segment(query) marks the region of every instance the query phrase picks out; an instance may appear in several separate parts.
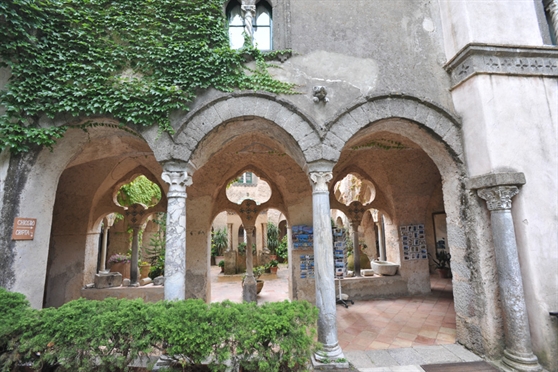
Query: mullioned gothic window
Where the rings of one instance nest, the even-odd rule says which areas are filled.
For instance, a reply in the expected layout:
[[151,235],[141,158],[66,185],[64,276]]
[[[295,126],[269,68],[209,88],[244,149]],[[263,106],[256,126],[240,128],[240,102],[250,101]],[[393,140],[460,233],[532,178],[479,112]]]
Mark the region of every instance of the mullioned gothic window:
[[[256,5],[256,13],[253,22],[253,32],[252,43],[260,50],[272,50],[272,7],[264,0],[260,0]],[[244,30],[245,24],[240,1],[235,0],[231,0],[227,7],[227,14],[230,45],[232,49],[238,49],[242,47],[244,43]]]

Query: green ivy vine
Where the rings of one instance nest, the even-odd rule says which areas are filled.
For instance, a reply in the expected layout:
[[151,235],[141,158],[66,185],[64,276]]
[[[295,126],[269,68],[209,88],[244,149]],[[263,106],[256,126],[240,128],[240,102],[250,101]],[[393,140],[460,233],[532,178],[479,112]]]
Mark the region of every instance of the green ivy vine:
[[[168,114],[175,109],[188,110],[188,104],[199,91],[211,87],[224,91],[236,89],[262,90],[279,94],[292,94],[294,85],[276,80],[269,73],[265,55],[250,45],[240,50],[230,50],[222,0],[9,0],[0,2],[0,67],[8,67],[12,77],[0,93],[0,104],[6,111],[0,118],[0,150],[8,148],[17,153],[27,151],[34,145],[52,147],[69,127],[44,124],[44,117],[52,119],[61,114],[76,116],[110,115],[118,120],[123,128],[127,123],[144,126],[158,125],[161,130],[172,132]],[[245,64],[248,57],[256,61],[255,68],[247,69]]]

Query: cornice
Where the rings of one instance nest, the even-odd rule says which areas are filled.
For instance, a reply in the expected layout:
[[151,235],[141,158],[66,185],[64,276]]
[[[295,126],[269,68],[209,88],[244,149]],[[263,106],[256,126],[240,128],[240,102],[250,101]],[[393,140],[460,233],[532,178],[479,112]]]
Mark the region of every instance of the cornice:
[[482,74],[495,75],[524,76],[531,77],[531,76],[558,77],[558,48],[553,46],[514,46],[479,44],[469,44],[459,51],[444,67],[451,78],[452,90],[456,87],[473,76]]

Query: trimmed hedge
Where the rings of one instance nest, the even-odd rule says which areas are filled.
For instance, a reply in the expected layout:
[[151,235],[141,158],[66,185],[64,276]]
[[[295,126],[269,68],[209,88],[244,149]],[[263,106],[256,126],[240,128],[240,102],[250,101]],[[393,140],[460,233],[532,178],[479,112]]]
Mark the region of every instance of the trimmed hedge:
[[58,366],[57,371],[125,371],[134,359],[154,353],[164,353],[181,367],[205,363],[214,371],[225,371],[225,360],[246,370],[271,371],[291,371],[304,370],[313,352],[317,347],[315,340],[315,327],[318,313],[316,308],[307,302],[289,302],[269,303],[259,306],[253,303],[240,304],[229,302],[207,304],[201,300],[146,303],[139,299],[133,300],[108,298],[102,301],[94,301],[81,299],[69,302],[60,307],[37,310],[31,309],[23,295],[9,292],[0,287],[0,364],[2,372],[14,371],[18,364],[31,363],[37,370],[45,366]]

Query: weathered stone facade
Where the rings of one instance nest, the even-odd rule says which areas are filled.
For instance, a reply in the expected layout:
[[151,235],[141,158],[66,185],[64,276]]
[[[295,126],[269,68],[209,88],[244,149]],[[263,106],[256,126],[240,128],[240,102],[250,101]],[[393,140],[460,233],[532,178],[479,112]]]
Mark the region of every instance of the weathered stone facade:
[[[335,335],[335,307],[331,308],[333,267],[323,250],[331,241],[328,210],[335,202],[334,185],[348,174],[357,174],[374,185],[375,196],[370,206],[384,216],[380,244],[385,244],[385,259],[401,264],[398,288],[414,294],[428,291],[429,260],[402,261],[403,250],[398,229],[401,225],[424,223],[428,250],[434,249],[432,213],[446,212],[448,249],[451,253],[458,342],[491,359],[509,358],[510,352],[522,355],[514,368],[538,370],[529,348],[547,370],[558,370],[558,320],[549,316],[549,311],[558,311],[558,201],[557,147],[558,107],[558,51],[551,43],[542,0],[505,2],[406,1],[401,2],[290,0],[272,0],[274,47],[292,48],[295,53],[270,71],[279,79],[295,83],[299,95],[279,96],[262,92],[204,92],[192,104],[190,112],[174,112],[170,119],[176,134],[159,133],[157,128],[131,128],[137,135],[107,127],[95,127],[88,132],[69,130],[52,151],[36,148],[26,155],[12,156],[7,152],[0,155],[0,258],[0,285],[25,294],[34,307],[55,306],[80,296],[81,287],[94,280],[102,221],[107,214],[118,211],[113,199],[120,186],[142,173],[160,186],[165,196],[154,210],[168,212],[167,253],[172,272],[165,280],[165,298],[209,298],[210,230],[216,215],[240,207],[226,197],[228,183],[248,170],[269,184],[272,196],[257,209],[275,209],[284,215],[289,225],[312,225],[319,240],[314,251],[289,249],[291,298],[315,301],[322,311],[319,337],[333,357],[341,354]],[[499,245],[502,238],[515,240],[517,255],[514,268],[523,287],[524,317],[519,341],[502,317],[510,312],[503,293]],[[496,233],[491,213],[475,182],[479,176],[502,178],[521,172],[525,178],[506,218],[507,234]],[[35,237],[32,241],[10,241],[14,217],[37,218]],[[317,279],[301,278],[297,268],[301,254],[316,254]],[[9,71],[1,70],[0,83],[4,84]],[[43,125],[65,124],[62,117]]]

